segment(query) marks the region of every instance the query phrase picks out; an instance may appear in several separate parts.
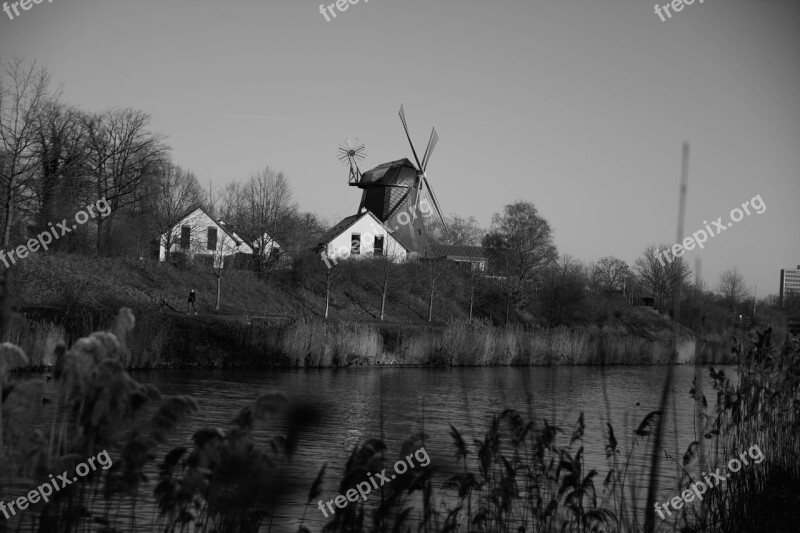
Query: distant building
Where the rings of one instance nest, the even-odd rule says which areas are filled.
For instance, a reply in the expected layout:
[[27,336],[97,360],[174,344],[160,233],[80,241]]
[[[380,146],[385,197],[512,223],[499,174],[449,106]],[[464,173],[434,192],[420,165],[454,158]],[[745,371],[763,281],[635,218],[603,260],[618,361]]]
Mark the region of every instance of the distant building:
[[406,259],[408,255],[408,249],[404,246],[385,228],[381,222],[371,211],[362,209],[360,213],[346,217],[324,235],[316,248],[319,253],[336,260],[352,258],[356,259],[386,256],[396,263]]
[[463,267],[468,270],[472,269],[481,271],[485,271],[488,259],[484,248],[478,246],[430,244],[430,252],[433,257],[444,259],[455,262],[457,266]]
[[[212,264],[216,267],[223,267],[227,258],[241,254],[252,256],[254,252],[254,245],[249,244],[230,227],[221,220],[217,220],[201,207],[197,207],[186,213],[171,229],[160,236],[159,243],[159,261],[174,261],[181,256],[189,260],[198,260],[202,262]],[[280,246],[270,238],[266,237],[262,240],[269,243],[268,257],[279,251]]]
[[780,274],[779,303],[782,308],[785,300],[785,298],[791,293],[800,296],[800,265],[798,265],[797,269],[781,269]]

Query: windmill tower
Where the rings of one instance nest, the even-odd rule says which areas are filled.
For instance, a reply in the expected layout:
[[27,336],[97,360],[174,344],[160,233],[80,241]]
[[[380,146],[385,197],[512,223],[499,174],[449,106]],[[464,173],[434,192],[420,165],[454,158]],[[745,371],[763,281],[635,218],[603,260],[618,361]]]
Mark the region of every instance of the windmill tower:
[[344,164],[349,166],[349,170],[348,185],[354,185],[360,181],[361,173],[357,163],[363,161],[366,155],[364,144],[360,143],[358,139],[347,138],[345,145],[339,145],[339,160]]
[[416,165],[406,158],[382,164],[361,174],[357,180],[349,180],[349,185],[363,189],[359,212],[363,209],[369,210],[391,231],[393,236],[411,252],[423,256],[429,253],[428,231],[426,225],[436,220],[448,231],[435,194],[428,181],[426,170],[439,138],[434,127],[421,162],[410,136],[402,104],[399,115],[412,151]]

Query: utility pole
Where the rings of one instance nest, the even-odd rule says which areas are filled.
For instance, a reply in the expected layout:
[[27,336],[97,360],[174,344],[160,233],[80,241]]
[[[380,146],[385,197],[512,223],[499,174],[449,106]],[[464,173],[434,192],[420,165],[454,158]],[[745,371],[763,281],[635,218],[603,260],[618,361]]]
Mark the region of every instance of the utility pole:
[[753,320],[755,320],[756,315],[756,311],[757,291],[757,284],[755,284],[754,287],[754,294],[753,313]]

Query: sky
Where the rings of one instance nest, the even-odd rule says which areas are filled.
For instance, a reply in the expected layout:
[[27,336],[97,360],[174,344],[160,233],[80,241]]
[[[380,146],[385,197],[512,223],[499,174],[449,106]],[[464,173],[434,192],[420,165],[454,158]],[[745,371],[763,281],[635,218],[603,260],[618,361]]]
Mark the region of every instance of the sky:
[[338,146],[354,136],[367,146],[362,170],[412,154],[396,112],[403,102],[413,141],[422,152],[434,125],[441,138],[426,172],[445,213],[474,216],[485,228],[504,206],[518,200],[531,201],[552,227],[559,252],[589,262],[611,254],[631,264],[651,244],[676,242],[682,142],[690,143],[685,233],[692,234],[721,217],[725,225],[731,210],[759,195],[767,209],[751,214],[684,256],[693,270],[699,258],[703,278],[713,288],[724,270],[737,266],[759,296],[778,292],[779,269],[800,266],[800,31],[800,2],[775,0],[697,0],[663,22],[649,0],[362,0],[327,20],[312,0],[136,0],[45,0],[12,18],[0,11],[0,61],[19,55],[46,67],[62,87],[62,100],[90,111],[133,106],[152,115],[152,129],[166,136],[176,163],[197,173],[204,186],[218,189],[268,166],[288,174],[299,206],[333,223],[357,211],[361,191],[347,185],[347,168],[336,159]]

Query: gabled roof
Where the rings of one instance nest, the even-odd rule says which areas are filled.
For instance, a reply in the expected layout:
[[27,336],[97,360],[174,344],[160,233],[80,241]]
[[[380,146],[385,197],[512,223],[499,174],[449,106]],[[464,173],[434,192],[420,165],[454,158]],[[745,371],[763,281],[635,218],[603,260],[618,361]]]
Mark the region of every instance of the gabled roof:
[[321,237],[318,245],[324,245],[328,243],[355,223],[362,215],[356,214],[347,217],[343,219],[324,234]]
[[[383,225],[377,217],[370,211],[367,210],[362,213],[349,216],[343,219],[324,234],[317,245],[317,247],[322,247],[343,233],[361,219],[366,216],[370,216],[374,220],[378,227],[382,227]],[[394,240],[404,249],[408,252],[408,249],[393,237]],[[391,232],[387,230],[387,235],[391,236]]]
[[226,233],[238,246],[244,243],[238,236],[232,228],[223,222],[218,220],[212,216],[201,206],[196,206],[188,210],[181,216],[173,227],[177,226],[180,222],[184,220],[190,215],[199,210]]

